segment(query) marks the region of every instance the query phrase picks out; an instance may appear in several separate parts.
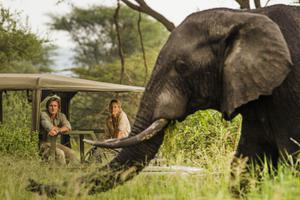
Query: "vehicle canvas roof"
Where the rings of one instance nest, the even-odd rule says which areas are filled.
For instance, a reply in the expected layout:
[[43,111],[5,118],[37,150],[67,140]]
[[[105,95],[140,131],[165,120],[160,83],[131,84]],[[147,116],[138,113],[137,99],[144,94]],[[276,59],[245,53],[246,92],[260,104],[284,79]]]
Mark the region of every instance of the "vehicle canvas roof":
[[124,85],[109,83],[95,81],[77,78],[74,78],[57,75],[49,74],[16,74],[2,73],[0,76],[0,90],[10,90],[33,89],[51,90],[62,91],[90,91],[99,92],[103,91],[112,92],[140,92],[145,91],[143,87],[132,86]]

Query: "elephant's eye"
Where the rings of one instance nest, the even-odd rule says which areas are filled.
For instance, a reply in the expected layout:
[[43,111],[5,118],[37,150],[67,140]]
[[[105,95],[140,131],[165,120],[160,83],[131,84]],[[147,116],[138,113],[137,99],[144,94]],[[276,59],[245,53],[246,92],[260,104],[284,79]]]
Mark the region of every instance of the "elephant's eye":
[[175,68],[177,72],[178,73],[182,75],[183,75],[187,72],[188,68],[188,66],[184,61],[180,60],[178,60],[175,65]]

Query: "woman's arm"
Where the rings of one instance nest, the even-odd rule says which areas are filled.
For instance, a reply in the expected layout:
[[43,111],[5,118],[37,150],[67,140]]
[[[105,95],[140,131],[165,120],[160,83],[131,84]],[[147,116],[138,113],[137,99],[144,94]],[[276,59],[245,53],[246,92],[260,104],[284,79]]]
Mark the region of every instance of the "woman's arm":
[[131,130],[130,124],[129,121],[125,112],[121,112],[120,117],[118,128],[119,130],[117,134],[117,137],[120,138],[127,137],[129,134]]

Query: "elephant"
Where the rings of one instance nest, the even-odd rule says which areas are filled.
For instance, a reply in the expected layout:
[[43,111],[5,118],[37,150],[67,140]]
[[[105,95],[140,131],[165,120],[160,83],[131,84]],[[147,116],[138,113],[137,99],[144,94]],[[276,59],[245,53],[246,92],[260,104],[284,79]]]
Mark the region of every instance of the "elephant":
[[122,150],[108,165],[101,168],[104,173],[96,172],[80,178],[81,183],[90,185],[90,193],[105,191],[132,178],[142,170],[154,157],[163,141],[166,127],[173,121],[177,120],[182,121],[189,115],[199,110],[214,109],[222,113],[225,120],[232,120],[237,114],[241,114],[243,119],[240,138],[235,154],[236,158],[247,158],[256,162],[265,155],[273,165],[277,165],[278,161],[282,156],[295,154],[300,148],[296,141],[300,142],[300,8],[295,6],[281,5],[276,5],[252,10],[236,10],[225,8],[218,8],[192,13],[179,25],[173,30],[158,56],[150,79],[146,86],[132,130],[128,138],[111,140],[106,142],[97,142],[86,140],[86,142],[99,147],[114,148],[122,148]]

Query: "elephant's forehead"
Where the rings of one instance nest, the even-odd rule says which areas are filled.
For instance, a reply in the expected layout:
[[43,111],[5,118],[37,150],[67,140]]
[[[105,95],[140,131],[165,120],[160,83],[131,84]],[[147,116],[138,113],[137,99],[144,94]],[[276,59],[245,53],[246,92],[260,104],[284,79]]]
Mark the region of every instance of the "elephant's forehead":
[[[237,24],[236,23],[241,20],[236,16],[237,11],[234,11],[230,9],[215,9],[211,10],[203,11],[194,13],[189,16],[176,28],[175,35],[184,35],[188,38],[198,38],[198,42],[206,41],[208,37],[218,38],[223,36],[232,28],[233,24]],[[248,13],[248,19],[256,15]]]
[[171,54],[175,54],[177,56],[181,55],[185,57],[189,55],[190,56],[194,54],[199,53],[203,55],[207,55],[210,51],[209,47],[208,49],[209,43],[208,38],[206,34],[197,33],[193,32],[186,33],[185,31],[178,31],[172,37],[169,41],[166,47]]
[[196,48],[198,44],[203,42],[205,41],[205,37],[198,34],[198,36],[195,34],[191,33],[187,33],[184,31],[176,31],[171,37],[169,41],[168,40],[167,48],[174,52],[174,51],[178,53],[183,51],[189,51],[192,49]]
[[201,29],[195,25],[190,25],[186,24],[188,25],[183,25],[177,28],[173,33],[171,36],[172,41],[173,40],[180,41],[183,43],[190,44],[197,43],[205,41],[206,36],[209,30],[205,27],[201,28]]

